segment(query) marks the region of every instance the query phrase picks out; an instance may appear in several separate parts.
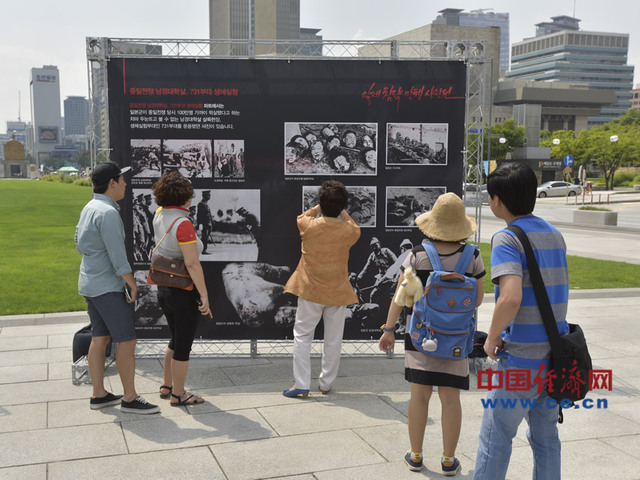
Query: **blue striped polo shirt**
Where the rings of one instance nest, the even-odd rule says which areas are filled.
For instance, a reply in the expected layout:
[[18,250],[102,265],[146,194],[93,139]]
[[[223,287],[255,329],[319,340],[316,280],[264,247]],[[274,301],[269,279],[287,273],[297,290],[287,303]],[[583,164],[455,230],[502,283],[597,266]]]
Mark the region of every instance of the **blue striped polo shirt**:
[[[491,277],[495,287],[495,300],[498,300],[500,293],[498,282],[499,277],[505,275],[517,275],[523,278],[523,294],[521,304],[516,316],[502,334],[509,364],[523,368],[537,369],[543,362],[547,367],[550,354],[550,346],[535,296],[528,269],[525,255],[522,245],[513,232],[506,230],[499,230],[491,239]],[[569,332],[569,328],[566,319],[569,289],[566,249],[566,245],[560,232],[546,221],[533,215],[529,215],[515,219],[512,224],[521,227],[527,235],[534,251],[557,324],[561,336]]]

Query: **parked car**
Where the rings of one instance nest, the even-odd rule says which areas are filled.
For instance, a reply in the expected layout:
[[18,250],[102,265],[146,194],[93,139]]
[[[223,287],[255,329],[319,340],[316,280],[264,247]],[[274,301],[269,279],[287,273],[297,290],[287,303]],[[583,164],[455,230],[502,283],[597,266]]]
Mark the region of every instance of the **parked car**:
[[486,187],[486,184],[479,187],[475,184],[471,183],[466,183],[464,189],[464,200],[466,206],[473,206],[480,205],[483,203],[488,204],[488,195]]
[[549,196],[571,196],[580,195],[582,192],[582,186],[573,184],[563,181],[551,181],[544,183],[537,188],[537,197],[542,198]]

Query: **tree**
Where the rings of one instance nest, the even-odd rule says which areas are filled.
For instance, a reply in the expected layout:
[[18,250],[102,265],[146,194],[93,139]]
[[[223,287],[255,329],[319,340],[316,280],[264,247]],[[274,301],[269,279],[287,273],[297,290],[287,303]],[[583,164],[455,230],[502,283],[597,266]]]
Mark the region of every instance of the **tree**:
[[[524,139],[526,130],[524,126],[518,126],[513,119],[498,123],[489,128],[487,124],[483,126],[485,134],[483,138],[483,153],[484,159],[495,160],[504,160],[513,148],[524,146]],[[478,134],[470,134],[469,138],[473,140],[477,139]],[[470,158],[470,164],[476,163]],[[502,143],[499,141],[504,138]]]
[[[572,130],[562,130],[551,132],[547,130],[541,131],[540,147],[550,147],[550,159],[563,159],[568,153],[575,157],[576,157],[577,139],[578,134]],[[554,140],[559,140],[559,141],[554,144]],[[580,164],[577,159],[576,160],[576,164]]]
[[625,163],[637,164],[640,160],[640,112],[629,110],[622,116],[606,124],[594,127],[590,130],[582,130],[578,137],[576,149],[585,158],[595,162],[604,176],[607,189],[613,189],[613,181],[616,170]]
[[[486,154],[489,155],[488,144],[488,140],[490,140],[490,160],[504,160],[513,148],[524,146],[524,141],[526,130],[525,126],[518,126],[513,118],[503,122],[494,124],[490,129],[484,140],[484,146]],[[499,142],[503,137],[506,141]]]

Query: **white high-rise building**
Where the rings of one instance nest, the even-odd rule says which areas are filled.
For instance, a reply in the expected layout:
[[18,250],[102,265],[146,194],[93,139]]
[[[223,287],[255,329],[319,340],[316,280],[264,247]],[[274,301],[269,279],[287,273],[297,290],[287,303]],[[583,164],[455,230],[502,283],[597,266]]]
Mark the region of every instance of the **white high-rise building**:
[[34,137],[33,156],[40,165],[48,159],[55,146],[61,143],[61,134],[62,128],[59,71],[57,66],[45,66],[41,68],[32,68],[30,76],[31,110]]

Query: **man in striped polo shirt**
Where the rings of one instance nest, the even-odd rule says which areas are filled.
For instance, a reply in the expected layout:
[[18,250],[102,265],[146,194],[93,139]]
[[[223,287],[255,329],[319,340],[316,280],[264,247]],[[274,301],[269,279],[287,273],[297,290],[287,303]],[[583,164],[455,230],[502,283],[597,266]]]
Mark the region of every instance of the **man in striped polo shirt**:
[[[491,244],[491,274],[495,289],[495,308],[484,349],[491,359],[499,360],[497,370],[505,381],[500,388],[490,389],[486,401],[496,408],[485,408],[481,427],[474,479],[504,479],[509,465],[513,439],[523,418],[528,422],[527,436],[534,455],[534,478],[549,480],[561,478],[561,446],[557,429],[558,407],[554,402],[546,402],[549,398],[540,383],[548,369],[551,350],[528,271],[523,247],[513,232],[501,229],[493,236]],[[509,163],[502,166],[487,177],[487,187],[490,208],[496,217],[504,220],[507,225],[516,225],[523,229],[531,242],[561,335],[568,333],[569,329],[566,318],[569,289],[565,242],[560,232],[546,221],[532,214],[536,199],[537,179],[533,170],[524,163]],[[507,380],[515,378],[527,379],[526,384],[513,385]]]

